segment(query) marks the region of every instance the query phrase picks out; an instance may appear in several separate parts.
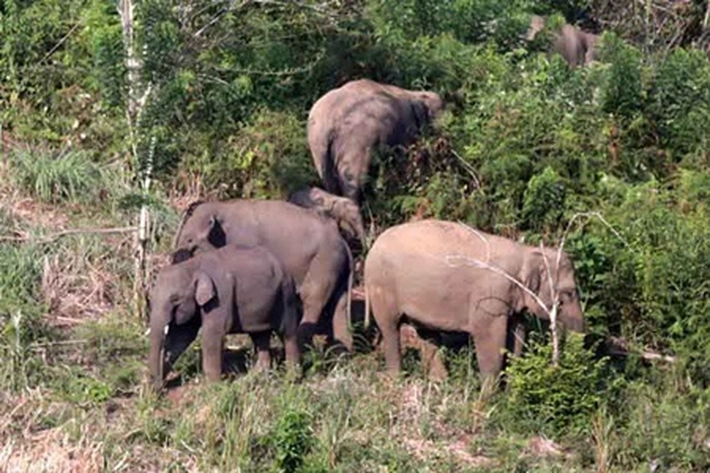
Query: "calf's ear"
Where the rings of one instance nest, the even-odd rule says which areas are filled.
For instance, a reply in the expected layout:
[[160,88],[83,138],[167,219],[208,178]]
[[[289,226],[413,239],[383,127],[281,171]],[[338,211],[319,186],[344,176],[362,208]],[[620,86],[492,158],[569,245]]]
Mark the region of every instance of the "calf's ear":
[[195,298],[199,306],[204,306],[216,296],[216,293],[213,281],[205,272],[198,272],[195,278]]

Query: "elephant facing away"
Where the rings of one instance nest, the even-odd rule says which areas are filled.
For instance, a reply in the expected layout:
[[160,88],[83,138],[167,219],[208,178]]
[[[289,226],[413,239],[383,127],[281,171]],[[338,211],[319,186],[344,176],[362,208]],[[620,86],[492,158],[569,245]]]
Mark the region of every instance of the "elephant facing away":
[[381,147],[391,147],[410,144],[427,124],[433,121],[444,107],[443,99],[436,93],[429,91],[415,91],[364,79],[349,82],[338,88],[331,90],[316,101],[309,113],[307,129],[308,142],[316,170],[328,192],[347,197],[359,205],[362,187],[366,178],[373,152]]
[[[382,233],[371,247],[365,262],[366,309],[370,308],[382,335],[387,367],[392,374],[400,371],[401,363],[399,328],[401,323],[406,322],[424,329],[445,332],[466,332],[473,338],[478,362],[482,375],[496,377],[503,368],[504,354],[515,332],[514,353],[521,353],[524,333],[519,315],[526,309],[542,319],[549,319],[548,313],[541,303],[550,309],[557,298],[559,319],[569,329],[580,332],[584,330],[584,321],[575,280],[573,264],[568,255],[562,251],[559,263],[557,250],[532,247],[501,237],[477,231],[458,223],[430,219],[394,226]],[[518,280],[526,289],[513,281]]]
[[312,341],[314,333],[326,333],[329,342],[337,341],[348,350],[352,350],[352,336],[349,331],[350,305],[353,266],[351,252],[333,220],[290,203],[277,200],[235,199],[226,201],[194,203],[185,213],[175,239],[176,254],[193,255],[229,244],[237,244],[247,246],[262,246],[272,253],[295,282],[297,293],[303,305],[303,317],[299,329],[299,341],[301,348]]
[[306,189],[302,189],[294,193],[289,197],[288,201],[298,206],[318,212],[327,217],[334,219],[337,223],[342,233],[347,239],[351,240],[358,239],[364,249],[366,245],[366,238],[365,229],[359,206],[349,199],[334,195],[316,187]]
[[[554,38],[552,46],[552,50],[560,54],[571,67],[586,65],[598,59],[597,50],[597,45],[601,36],[586,32],[570,24],[564,24],[560,30],[554,32]],[[545,26],[545,20],[542,16],[533,15],[530,25],[525,38],[531,42],[535,37]]]
[[292,278],[286,274],[278,260],[265,248],[228,245],[221,248],[200,254],[179,263],[164,267],[158,274],[149,296],[151,317],[151,345],[149,363],[152,386],[156,391],[162,388],[165,376],[177,359],[195,338],[201,326],[203,369],[207,381],[217,381],[221,378],[223,345],[225,336],[230,333],[248,333],[258,354],[257,368],[268,369],[271,363],[269,347],[272,330],[277,332],[284,341],[287,363],[300,364],[301,353],[297,341],[297,330],[301,315]]

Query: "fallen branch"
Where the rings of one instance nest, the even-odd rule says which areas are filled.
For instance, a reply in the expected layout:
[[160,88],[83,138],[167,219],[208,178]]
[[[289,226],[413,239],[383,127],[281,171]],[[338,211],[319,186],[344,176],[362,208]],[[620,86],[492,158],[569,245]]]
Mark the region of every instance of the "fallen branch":
[[663,361],[669,363],[674,363],[677,361],[676,357],[667,355],[663,355],[658,353],[652,352],[637,352],[617,350],[611,350],[607,353],[614,356],[631,356],[635,355],[649,361],[658,360]]
[[134,226],[128,227],[100,228],[71,229],[62,231],[43,237],[19,236],[0,236],[0,241],[7,241],[26,242],[31,241],[35,243],[51,243],[62,237],[73,235],[86,234],[106,234],[129,233],[137,231],[138,227]]
[[674,363],[678,360],[675,356],[665,355],[650,351],[634,351],[629,349],[626,341],[622,338],[614,337],[610,337],[607,351],[608,354],[614,356],[638,356],[648,361],[658,360],[670,363]]

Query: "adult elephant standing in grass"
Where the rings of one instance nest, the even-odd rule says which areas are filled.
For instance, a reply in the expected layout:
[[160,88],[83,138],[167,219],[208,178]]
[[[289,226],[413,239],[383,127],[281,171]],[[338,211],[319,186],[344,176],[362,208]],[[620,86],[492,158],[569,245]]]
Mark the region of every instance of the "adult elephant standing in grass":
[[352,350],[352,336],[349,331],[350,305],[353,266],[351,253],[336,224],[333,220],[285,201],[266,200],[235,199],[230,201],[194,203],[185,213],[175,240],[176,255],[183,254],[193,255],[229,244],[252,246],[262,246],[272,253],[295,282],[297,293],[303,303],[303,315],[298,334],[300,348],[309,343],[315,333],[326,333],[330,342],[338,341],[348,349]]
[[425,126],[434,120],[443,108],[443,101],[437,93],[429,91],[414,91],[363,79],[352,81],[330,91],[317,100],[310,110],[307,127],[308,141],[315,167],[327,191],[350,199],[359,205],[363,186],[369,167],[373,152],[381,146],[391,147],[410,144],[420,133]]
[[582,309],[579,301],[572,262],[565,252],[523,245],[509,239],[477,231],[458,223],[435,220],[424,220],[391,227],[379,236],[368,253],[365,263],[366,310],[371,306],[374,317],[381,332],[388,371],[395,373],[401,369],[400,338],[400,325],[403,321],[426,329],[448,332],[465,332],[473,336],[479,367],[484,376],[497,376],[503,368],[504,351],[512,340],[515,354],[522,352],[523,335],[521,313],[527,309],[541,319],[549,319],[549,309],[558,304],[560,321],[571,330],[582,331],[584,326]]

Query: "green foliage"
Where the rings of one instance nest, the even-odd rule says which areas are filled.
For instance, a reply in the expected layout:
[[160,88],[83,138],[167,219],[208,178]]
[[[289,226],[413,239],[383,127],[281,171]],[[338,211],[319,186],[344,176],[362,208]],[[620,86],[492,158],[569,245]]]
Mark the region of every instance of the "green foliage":
[[710,468],[710,460],[707,454],[707,446],[700,445],[710,434],[707,418],[710,414],[707,390],[703,391],[687,384],[680,371],[672,368],[652,369],[650,380],[631,384],[626,388],[621,401],[626,407],[622,412],[623,423],[614,430],[609,440],[613,461],[620,469],[629,470],[641,461],[651,458],[662,468],[686,471],[704,471]]
[[582,335],[568,334],[568,338],[560,355],[559,366],[551,365],[552,353],[552,344],[533,345],[529,353],[519,358],[513,358],[507,370],[508,396],[505,401],[506,411],[504,415],[524,429],[534,426],[543,432],[558,435],[571,432],[576,433],[588,428],[590,417],[603,401],[606,393],[613,385],[613,380],[609,380],[608,360],[604,358],[597,359],[592,351],[584,348]]
[[[103,445],[100,456],[108,469],[183,471],[198,469],[308,471],[513,470],[574,471],[585,469],[634,471],[656,460],[663,469],[706,471],[707,382],[710,364],[709,208],[710,64],[703,51],[673,48],[654,57],[643,53],[652,41],[636,46],[621,40],[622,30],[604,34],[601,63],[571,70],[558,55],[547,56],[549,33],[527,45],[522,39],[532,13],[548,15],[548,31],[557,23],[605,16],[599,2],[544,0],[365,1],[359,2],[234,2],[151,0],[136,2],[135,49],[143,63],[137,94],[152,86],[135,132],[138,155],[135,163],[125,117],[128,88],[122,29],[114,1],[7,0],[0,3],[0,125],[10,149],[65,149],[61,152],[21,151],[10,153],[0,172],[12,186],[1,186],[3,198],[19,192],[70,214],[70,225],[127,225],[143,203],[152,211],[152,251],[166,252],[179,217],[168,201],[194,182],[207,197],[282,198],[295,189],[318,184],[304,134],[308,109],[325,91],[362,76],[410,88],[427,88],[442,93],[449,107],[436,125],[408,149],[381,153],[367,185],[364,213],[378,231],[416,216],[462,221],[510,237],[556,244],[575,214],[597,210],[605,219],[576,220],[565,247],[573,255],[588,324],[595,337],[617,336],[626,339],[633,353],[612,363],[596,357],[575,337],[564,347],[560,368],[550,367],[550,347],[532,341],[529,353],[510,367],[511,391],[485,404],[470,354],[451,360],[452,379],[437,385],[425,383],[417,369],[404,381],[384,382],[373,376],[379,361],[375,354],[333,364],[320,357],[304,384],[291,385],[279,374],[240,377],[217,386],[201,387],[199,341],[181,358],[188,380],[166,403],[139,392],[147,343],[141,323],[126,323],[133,290],[133,265],[126,240],[73,237],[66,243],[1,242],[0,257],[0,390],[38,403],[24,409],[0,400],[0,411],[13,413],[0,421],[21,439],[21,424],[39,430],[65,428],[75,445]],[[94,292],[122,322],[87,323],[54,331],[46,327],[59,306],[42,284],[54,281],[48,268],[64,268],[65,285],[53,289],[64,299],[87,288],[90,279],[110,280]],[[530,435],[544,433],[580,454],[581,461],[520,457]],[[117,163],[140,177],[151,156],[157,192],[125,191],[123,177],[103,163]],[[0,236],[55,233],[56,228],[28,228],[4,207],[0,211]],[[676,356],[674,371],[652,368],[632,354],[643,349]],[[670,37],[665,25],[653,32],[653,18],[624,20],[645,29],[642,38]],[[71,317],[92,317],[96,312],[82,304]],[[689,7],[700,20],[705,11],[697,1]]]
[[293,409],[295,410],[288,410],[278,419],[270,436],[270,441],[276,451],[276,472],[292,473],[300,470],[304,462],[304,458],[312,447],[314,442],[310,422],[310,418],[309,413]]
[[531,178],[524,193],[523,201],[522,214],[528,228],[531,228],[539,231],[545,228],[556,228],[562,215],[562,210],[565,206],[565,187],[558,174],[550,167],[546,167],[543,172]]
[[649,100],[649,115],[656,124],[662,143],[673,152],[672,159],[677,162],[686,154],[706,151],[710,140],[710,69],[710,65],[705,54],[698,50],[677,49],[672,51],[660,64],[650,85]]
[[634,114],[643,108],[644,104],[643,87],[641,75],[641,53],[632,46],[625,43],[619,37],[609,33],[605,33],[602,38],[602,44],[600,54],[603,61],[610,63],[601,92],[602,110],[628,119],[633,118]]
[[108,168],[93,161],[88,154],[80,151],[50,152],[39,152],[27,150],[17,151],[10,155],[11,168],[10,175],[17,187],[44,202],[56,203],[62,201],[87,202],[108,197],[111,191],[117,188],[120,183],[115,173]]
[[255,115],[254,122],[246,126],[235,135],[229,138],[216,155],[200,157],[204,162],[199,166],[203,169],[205,182],[209,187],[218,188],[221,183],[230,183],[219,192],[224,196],[239,196],[250,198],[286,197],[289,193],[315,183],[317,177],[313,169],[312,159],[308,150],[305,133],[306,124],[290,113],[265,110]]
[[710,229],[706,205],[694,197],[707,191],[708,182],[702,174],[684,171],[676,189],[667,190],[654,183],[628,188],[621,199],[606,211],[611,223],[622,231],[625,243],[604,230],[593,230],[598,235],[604,234],[600,249],[612,263],[606,276],[606,290],[600,296],[600,305],[609,313],[621,315],[622,332],[660,349],[668,348],[683,353],[705,370],[710,366],[710,355],[706,342],[710,328],[706,322],[709,318],[707,299],[710,288],[705,275],[710,264],[708,258]]

